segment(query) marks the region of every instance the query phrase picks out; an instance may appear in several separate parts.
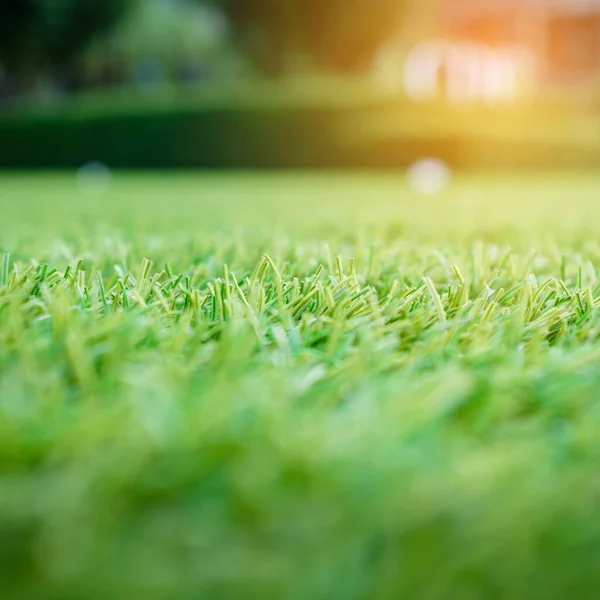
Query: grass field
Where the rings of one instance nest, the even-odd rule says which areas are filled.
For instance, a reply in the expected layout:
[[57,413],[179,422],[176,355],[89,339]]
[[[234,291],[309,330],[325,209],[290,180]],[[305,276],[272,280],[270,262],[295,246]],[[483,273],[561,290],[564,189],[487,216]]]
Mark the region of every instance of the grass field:
[[0,421],[0,581],[2,598],[23,600],[236,599],[329,600],[598,598],[600,575],[600,177],[589,175],[464,175],[439,197],[420,197],[409,191],[400,176],[313,174],[118,175],[107,190],[85,191],[67,174],[0,174]]

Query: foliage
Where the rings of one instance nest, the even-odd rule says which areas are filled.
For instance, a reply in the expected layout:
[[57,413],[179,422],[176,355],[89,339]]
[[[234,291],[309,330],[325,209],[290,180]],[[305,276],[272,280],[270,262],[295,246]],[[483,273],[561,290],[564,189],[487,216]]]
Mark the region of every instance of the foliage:
[[211,6],[182,1],[169,3],[153,1],[138,2],[117,27],[107,35],[103,36],[90,46],[85,55],[86,69],[92,79],[108,65],[118,72],[120,79],[126,81],[135,80],[138,70],[146,68],[153,71],[158,84],[181,79],[186,69],[199,80],[204,76],[218,76],[225,78],[240,69],[242,61],[232,50],[228,38],[228,25],[222,14]]
[[15,71],[19,73],[48,67],[68,65],[85,47],[95,36],[113,26],[123,15],[130,0],[0,0],[0,59],[6,66],[9,72]]
[[287,83],[258,81],[248,85],[236,85],[223,82],[191,92],[168,88],[149,94],[130,88],[77,96],[67,105],[25,107],[22,102],[17,109],[0,113],[0,164],[7,167],[76,167],[90,160],[101,160],[114,167],[280,167],[284,168],[345,167],[401,167],[426,156],[436,156],[456,167],[539,168],[599,166],[598,114],[551,102],[504,108],[474,107],[467,111],[441,104],[416,105],[401,97],[380,95],[370,87],[354,81],[304,77]]
[[303,65],[324,71],[353,72],[363,70],[369,65],[373,56],[388,37],[398,34],[408,2],[395,0],[290,0],[211,0],[223,9],[236,29],[241,44],[264,71],[271,74],[280,74]]
[[79,193],[71,176],[0,176],[3,252],[0,270],[0,578],[4,598],[172,598],[391,599],[399,598],[596,598],[600,580],[599,425],[600,251],[594,226],[599,216],[597,176],[462,178],[447,193],[427,199],[411,194],[396,176],[119,176],[94,188],[87,174]]

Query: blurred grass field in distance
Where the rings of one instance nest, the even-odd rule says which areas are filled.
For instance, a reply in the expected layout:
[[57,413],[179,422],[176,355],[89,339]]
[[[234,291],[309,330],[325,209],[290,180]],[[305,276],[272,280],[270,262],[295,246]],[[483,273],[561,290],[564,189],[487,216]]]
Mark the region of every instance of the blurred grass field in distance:
[[600,180],[592,171],[549,173],[494,172],[453,173],[443,194],[423,195],[409,185],[405,172],[329,171],[272,172],[249,171],[201,172],[112,172],[101,165],[99,173],[92,166],[91,172],[26,172],[22,173],[0,172],[0,197],[3,213],[0,228],[3,234],[23,243],[23,232],[30,231],[32,240],[83,228],[88,233],[105,226],[134,233],[167,235],[260,226],[267,232],[279,226],[311,232],[338,226],[340,236],[367,228],[395,229],[410,237],[430,237],[439,232],[461,238],[465,233],[473,236],[504,232],[508,229],[530,230],[536,235],[559,230],[572,231],[572,227],[592,227],[598,211],[597,196]]

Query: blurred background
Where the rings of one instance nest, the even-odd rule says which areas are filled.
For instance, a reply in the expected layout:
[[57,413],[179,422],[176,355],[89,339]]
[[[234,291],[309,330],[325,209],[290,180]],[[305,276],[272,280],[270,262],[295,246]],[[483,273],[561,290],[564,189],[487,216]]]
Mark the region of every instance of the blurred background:
[[600,167],[600,0],[0,0],[0,168],[49,168],[106,165],[111,168],[402,168],[429,157],[457,169],[579,169]]

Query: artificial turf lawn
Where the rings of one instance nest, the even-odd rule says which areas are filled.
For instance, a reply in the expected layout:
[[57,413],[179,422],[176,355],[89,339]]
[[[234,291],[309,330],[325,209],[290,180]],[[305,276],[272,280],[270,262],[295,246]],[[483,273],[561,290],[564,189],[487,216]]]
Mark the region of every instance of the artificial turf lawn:
[[398,175],[118,175],[107,192],[81,193],[70,175],[0,175],[0,351],[0,580],[2,598],[17,599],[361,599],[597,598],[600,581],[600,249],[597,232],[600,179],[593,176],[464,176],[439,197],[423,198],[408,191]]

